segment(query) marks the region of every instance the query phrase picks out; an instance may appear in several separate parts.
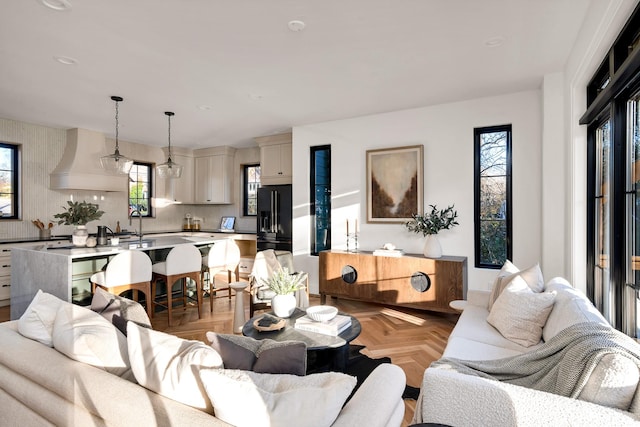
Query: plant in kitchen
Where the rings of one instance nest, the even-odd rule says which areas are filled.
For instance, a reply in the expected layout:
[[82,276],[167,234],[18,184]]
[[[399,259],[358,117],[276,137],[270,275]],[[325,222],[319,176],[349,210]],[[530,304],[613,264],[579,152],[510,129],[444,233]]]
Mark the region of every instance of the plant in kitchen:
[[68,207],[63,207],[64,211],[53,216],[58,219],[58,225],[86,225],[88,222],[100,219],[104,213],[104,211],[99,210],[99,205],[84,201],[80,202],[67,201]]

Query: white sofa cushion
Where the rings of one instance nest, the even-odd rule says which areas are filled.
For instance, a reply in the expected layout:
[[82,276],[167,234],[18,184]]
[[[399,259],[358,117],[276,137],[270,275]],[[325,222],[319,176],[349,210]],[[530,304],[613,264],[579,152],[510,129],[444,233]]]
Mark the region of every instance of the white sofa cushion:
[[506,285],[502,287],[502,279],[513,274],[517,273],[521,270],[515,266],[511,261],[507,260],[503,265],[501,269],[494,280],[489,298],[488,309],[490,309],[493,304]]
[[52,338],[54,348],[74,360],[94,366],[126,379],[133,380],[127,350],[127,341],[123,334],[106,319],[89,309],[73,304],[62,304],[59,308],[54,322]]
[[575,324],[583,322],[596,322],[604,325],[608,325],[608,323],[601,314],[586,297],[583,293],[570,286],[566,280],[557,278],[546,285],[546,291],[556,291],[556,298],[553,310],[552,310],[542,331],[544,341],[548,341],[564,329]]
[[598,363],[577,399],[623,410],[628,410],[638,387],[640,376],[637,365],[630,359],[616,354],[606,354]]
[[[449,342],[446,347],[448,351],[449,345],[453,338],[464,338],[469,340],[470,348],[463,351],[463,354],[468,354],[483,353],[480,348],[476,349],[470,344],[476,342],[480,344],[487,344],[496,348],[502,348],[510,350],[503,356],[491,357],[490,359],[505,357],[508,355],[519,354],[529,351],[535,347],[526,347],[505,338],[497,329],[487,322],[489,311],[484,307],[473,305],[467,305],[464,310],[450,335]],[[447,354],[447,356],[466,359],[466,356],[451,354]],[[472,360],[479,360],[475,356]],[[514,353],[509,352],[514,351]]]
[[487,318],[488,322],[492,325],[506,338],[521,345],[528,347],[538,344],[541,340],[543,327],[553,307],[555,296],[555,292],[534,293],[530,289],[520,290],[518,285],[509,285],[500,295],[494,304]]
[[329,426],[334,422],[346,400],[356,384],[356,378],[344,374],[333,372],[314,374],[302,377],[294,375],[284,374],[277,375],[256,373],[249,371],[222,369],[202,369],[199,374],[213,405],[216,417],[237,427],[281,427],[295,426],[300,427]]
[[[519,355],[525,352],[510,348],[494,345],[464,337],[450,337],[442,356],[444,358],[454,358],[466,360],[492,360]],[[503,336],[502,341],[508,341]],[[498,335],[500,334],[496,331]]]
[[208,398],[197,371],[202,368],[222,368],[223,364],[221,356],[211,347],[200,341],[193,341],[182,339],[172,335],[142,327],[133,322],[127,322],[127,340],[130,362],[134,375],[139,384],[161,395],[196,408],[212,412],[211,403]]
[[52,336],[53,330],[53,326],[58,309],[62,304],[70,304],[48,293],[38,290],[32,301],[18,321],[18,330],[21,335],[39,342],[53,348],[53,341]]

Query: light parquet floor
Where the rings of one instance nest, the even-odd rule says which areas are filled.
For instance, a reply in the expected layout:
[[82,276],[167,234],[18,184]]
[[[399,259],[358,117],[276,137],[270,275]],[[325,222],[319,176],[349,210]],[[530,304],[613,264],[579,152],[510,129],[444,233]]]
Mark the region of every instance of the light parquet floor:
[[[341,299],[328,298],[326,302],[356,317],[362,325],[362,333],[353,343],[365,346],[363,353],[372,358],[390,357],[393,363],[401,367],[407,376],[407,384],[416,387],[420,387],[424,370],[435,360],[441,356],[450,333],[457,320],[458,315],[436,313]],[[220,297],[215,299],[213,312],[209,312],[209,300],[205,298],[202,311],[202,318],[198,319],[197,311],[194,307],[187,310],[175,309],[173,313],[173,326],[169,327],[166,312],[157,314],[152,321],[154,329],[159,330],[187,339],[200,340],[206,342],[205,333],[211,331],[222,333],[232,333],[233,319],[235,302],[233,298]],[[405,414],[403,426],[409,425],[415,409],[415,401],[407,399],[405,403]],[[9,320],[9,307],[0,307],[0,321]],[[245,317],[249,319],[248,295],[245,295]],[[311,297],[311,306],[320,304],[319,297]]]

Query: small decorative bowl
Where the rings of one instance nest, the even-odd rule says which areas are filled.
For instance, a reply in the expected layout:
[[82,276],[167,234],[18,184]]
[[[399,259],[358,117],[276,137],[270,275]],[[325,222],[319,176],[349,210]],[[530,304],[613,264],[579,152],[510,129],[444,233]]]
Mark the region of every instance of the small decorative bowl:
[[324,322],[328,321],[332,319],[337,315],[338,311],[336,307],[324,305],[318,306],[313,306],[306,309],[306,313],[312,320],[320,322]]

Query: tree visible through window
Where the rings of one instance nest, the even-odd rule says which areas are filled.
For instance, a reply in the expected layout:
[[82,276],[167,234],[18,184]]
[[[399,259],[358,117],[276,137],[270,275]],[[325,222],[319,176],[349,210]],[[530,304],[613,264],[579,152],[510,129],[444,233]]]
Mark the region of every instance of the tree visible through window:
[[244,191],[243,214],[245,216],[257,216],[257,192],[260,185],[260,179],[261,173],[260,165],[254,164],[252,165],[246,165],[243,167],[244,171],[244,185],[245,183]]
[[129,173],[129,215],[136,211],[132,216],[152,217],[151,199],[152,193],[152,184],[151,177],[152,165],[150,164],[135,162]]
[[19,148],[15,145],[4,143],[0,143],[0,210],[2,219],[14,219],[18,218],[18,179],[19,175],[18,164],[18,154]]
[[490,127],[474,129],[475,152],[475,267],[500,268],[506,260],[512,258],[511,239],[511,125]]

